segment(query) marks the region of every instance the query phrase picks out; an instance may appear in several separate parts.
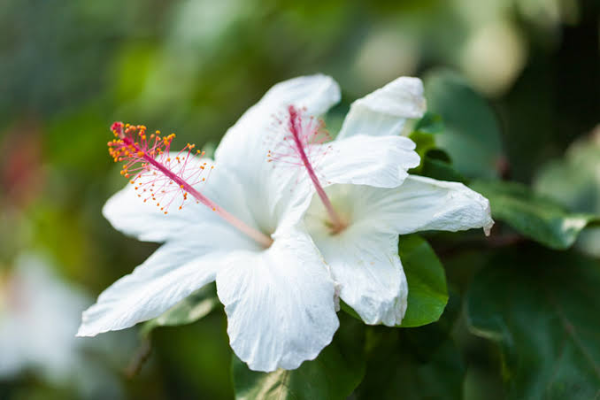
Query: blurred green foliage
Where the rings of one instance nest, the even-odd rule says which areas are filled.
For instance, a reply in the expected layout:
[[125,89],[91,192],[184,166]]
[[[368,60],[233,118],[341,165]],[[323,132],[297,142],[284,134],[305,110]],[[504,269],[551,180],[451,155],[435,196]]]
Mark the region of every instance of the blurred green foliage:
[[[354,398],[466,399],[489,398],[593,398],[599,394],[597,319],[598,260],[538,247],[533,240],[555,248],[568,248],[585,224],[565,234],[564,217],[574,213],[598,214],[600,156],[586,149],[562,158],[571,141],[587,136],[598,122],[600,108],[599,5],[595,0],[500,0],[354,1],[328,0],[301,2],[180,0],[171,2],[152,0],[70,2],[33,0],[3,0],[0,4],[0,151],[0,269],[9,270],[18,253],[41,250],[56,260],[61,276],[86,287],[94,295],[142,262],[157,245],[137,242],[112,229],[101,213],[102,204],[125,183],[105,151],[112,120],[141,123],[164,132],[176,131],[179,141],[214,146],[236,119],[274,83],[298,75],[320,72],[332,75],[344,90],[342,103],[327,115],[328,126],[338,126],[351,101],[402,75],[425,76],[431,115],[417,128],[419,148],[424,161],[416,172],[439,179],[463,181],[482,177],[492,201],[510,203],[494,214],[498,221],[490,240],[470,233],[426,235],[445,268],[452,297],[438,323],[407,329],[365,327],[364,379],[360,385],[352,363],[340,382],[325,379],[321,361],[309,362],[295,373],[294,390],[310,394],[297,374],[318,378],[312,390],[344,396],[355,389]],[[184,303],[177,314],[152,323],[162,327],[152,330],[152,355],[137,378],[123,381],[125,397],[151,399],[234,398],[234,386],[250,396],[261,376],[243,371],[231,382],[231,355],[222,308],[198,310]],[[70,388],[54,387],[30,374],[0,383],[0,399],[78,398]],[[494,197],[507,184],[489,179],[511,179],[522,184],[524,195]],[[584,233],[577,247],[597,258],[600,240]],[[198,322],[174,329],[169,321],[182,316]],[[352,335],[355,321],[348,319],[337,336]],[[536,198],[553,198],[552,216]],[[445,300],[443,291],[434,291],[442,308]],[[467,295],[466,311],[459,296]],[[524,214],[532,218],[523,229]],[[436,280],[443,279],[436,264]]]

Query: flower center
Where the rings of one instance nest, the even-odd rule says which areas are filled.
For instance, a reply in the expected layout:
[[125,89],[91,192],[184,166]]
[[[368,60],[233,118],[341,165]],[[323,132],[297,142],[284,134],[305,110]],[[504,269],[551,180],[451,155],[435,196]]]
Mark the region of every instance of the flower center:
[[195,185],[206,181],[205,173],[209,173],[214,167],[207,168],[207,163],[198,159],[204,154],[198,150],[193,154],[194,145],[188,144],[176,156],[171,156],[169,152],[171,143],[176,134],[161,137],[159,130],[148,136],[145,126],[135,126],[116,122],[110,127],[116,138],[108,143],[109,151],[115,162],[125,161],[121,174],[128,178],[133,177],[130,182],[138,192],[138,196],[145,202],[152,199],[164,214],[168,214],[168,209],[176,198],[181,198],[178,209],[182,209],[190,194],[199,203],[205,205],[234,227],[254,240],[267,249],[273,242],[272,238],[251,227],[208,198],[196,189]]
[[[289,117],[284,136],[282,141],[290,152],[269,151],[268,157],[269,161],[282,160],[299,159],[301,165],[305,168],[328,215],[330,229],[333,235],[339,233],[347,227],[347,222],[339,216],[332,204],[323,187],[311,162],[311,155],[315,153],[312,151],[330,137],[325,133],[323,138],[322,131],[323,123],[311,117],[304,121],[301,112],[291,105],[286,109]],[[327,149],[318,154],[325,156]]]

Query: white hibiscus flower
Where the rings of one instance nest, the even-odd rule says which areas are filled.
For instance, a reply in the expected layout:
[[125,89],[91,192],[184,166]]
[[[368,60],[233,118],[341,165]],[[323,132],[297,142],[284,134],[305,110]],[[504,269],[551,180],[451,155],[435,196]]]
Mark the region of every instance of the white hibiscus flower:
[[[254,370],[271,371],[278,368],[295,369],[305,360],[313,359],[330,342],[338,326],[335,303],[336,286],[326,263],[303,226],[302,219],[314,189],[301,178],[303,171],[291,157],[291,170],[272,166],[285,165],[286,156],[277,145],[281,132],[288,138],[291,127],[283,122],[291,111],[301,113],[307,124],[340,100],[338,85],[329,77],[317,75],[294,79],[276,85],[229,130],[216,152],[217,169],[207,181],[200,172],[210,170],[213,164],[191,156],[192,146],[186,146],[187,152],[175,154],[168,152],[172,137],[147,134],[144,127],[112,126],[117,139],[111,143],[111,153],[116,160],[125,159],[128,163],[122,174],[133,177],[132,183],[108,201],[102,212],[115,228],[140,239],[165,243],[148,260],[103,292],[96,303],[84,313],[78,336],[92,336],[106,331],[123,329],[160,315],[203,285],[216,280],[218,294],[228,317],[228,332],[233,351]],[[419,163],[411,140],[400,137],[369,138],[356,136],[333,144],[314,145],[314,157],[327,156],[328,163],[318,170],[318,179],[337,184],[357,183],[389,188],[399,186],[407,176],[406,171]],[[193,203],[166,215],[167,208],[185,204]],[[275,157],[276,163],[269,162],[268,155]],[[307,144],[314,140],[306,137]]]
[[[410,119],[421,117],[425,109],[421,80],[414,78],[399,78],[386,86],[353,103],[337,138],[328,146],[328,155],[321,144],[312,144],[303,138],[318,136],[318,128],[313,122],[291,107],[283,124],[287,131],[282,142],[292,144],[282,147],[288,151],[279,156],[270,158],[288,165],[303,165],[304,169],[294,172],[298,179],[313,185],[316,192],[306,214],[305,221],[307,230],[332,270],[333,277],[340,286],[340,297],[361,316],[366,323],[393,326],[400,324],[407,308],[408,286],[398,253],[398,235],[428,230],[456,231],[483,227],[487,235],[493,224],[488,200],[460,183],[439,181],[422,177],[388,171],[364,177],[359,174],[347,178],[347,185],[329,178],[331,171],[341,169],[355,174],[351,169],[338,167],[343,163],[336,151],[357,142],[362,146],[353,160],[344,161],[362,166],[364,172],[373,166],[372,156],[380,160],[392,153],[380,154],[370,148],[375,139],[391,138],[405,132]],[[396,156],[399,167],[405,167],[400,156]]]

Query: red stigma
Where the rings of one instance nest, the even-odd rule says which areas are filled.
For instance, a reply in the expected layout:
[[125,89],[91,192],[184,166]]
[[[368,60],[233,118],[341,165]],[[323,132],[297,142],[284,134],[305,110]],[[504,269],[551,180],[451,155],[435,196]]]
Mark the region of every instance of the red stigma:
[[125,125],[121,122],[115,122],[110,126],[111,131],[120,135],[122,135],[123,131],[123,126]]

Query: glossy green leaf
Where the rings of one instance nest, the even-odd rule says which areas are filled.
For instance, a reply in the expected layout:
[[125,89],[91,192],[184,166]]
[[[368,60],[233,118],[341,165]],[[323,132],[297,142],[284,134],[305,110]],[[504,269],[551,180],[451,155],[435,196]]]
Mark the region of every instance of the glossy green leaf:
[[499,125],[492,110],[485,100],[472,89],[461,76],[455,73],[445,70],[434,70],[425,77],[425,90],[428,103],[428,109],[432,112],[440,115],[443,120],[445,128],[443,134],[436,135],[436,141],[437,145],[447,151],[453,159],[455,168],[461,173],[469,177],[492,178],[497,176],[497,164],[502,158],[502,150]]
[[489,199],[493,218],[506,223],[523,235],[551,248],[558,249],[566,249],[572,245],[581,231],[591,222],[597,221],[598,217],[588,214],[576,214],[565,211],[562,206],[547,198],[536,194],[526,186],[518,183],[496,181],[490,182],[476,181],[468,185],[473,189]]
[[346,399],[360,383],[363,377],[365,368],[364,353],[364,328],[363,324],[347,316],[342,319],[342,323],[332,343],[322,351],[320,355],[314,360],[304,362],[298,369],[289,371],[280,369],[271,373],[256,372],[248,369],[247,365],[234,356],[233,361],[233,374],[236,398],[247,400],[253,399],[276,400],[292,399],[297,400]]
[[420,132],[430,134],[435,134],[442,133],[445,128],[444,124],[443,119],[440,114],[435,114],[430,112],[426,112],[424,116],[417,122],[414,128],[414,132]]
[[204,317],[214,310],[220,304],[215,292],[214,285],[208,285],[195,292],[158,317],[145,323],[142,329],[142,335],[148,335],[154,328],[162,326],[174,326],[188,324],[192,323]]
[[450,159],[444,151],[437,149],[430,149],[425,155],[421,165],[422,165],[420,175],[443,181],[453,181],[466,183],[467,179],[454,168]]
[[399,254],[407,278],[409,290],[407,311],[400,327],[415,327],[428,324],[437,321],[443,312],[448,300],[448,295],[445,274],[443,267],[433,250],[425,240],[416,235],[400,236],[399,247]]
[[[534,190],[538,193],[553,199],[569,210],[575,212],[600,214],[600,175],[597,171],[600,167],[600,142],[597,135],[582,138],[571,145],[567,151],[565,157],[561,159],[554,160],[543,167],[538,173],[533,183]],[[596,257],[600,257],[600,227],[592,227],[587,229],[579,236],[575,246],[584,253]]]
[[600,307],[600,269],[597,263],[573,254],[543,251],[520,252],[496,257],[475,278],[468,294],[467,305],[468,322],[473,333],[498,343],[501,350],[504,375],[510,399],[595,399],[600,393],[600,343],[598,336],[600,325],[598,314]]

